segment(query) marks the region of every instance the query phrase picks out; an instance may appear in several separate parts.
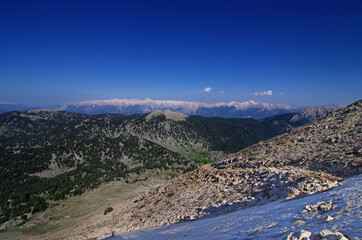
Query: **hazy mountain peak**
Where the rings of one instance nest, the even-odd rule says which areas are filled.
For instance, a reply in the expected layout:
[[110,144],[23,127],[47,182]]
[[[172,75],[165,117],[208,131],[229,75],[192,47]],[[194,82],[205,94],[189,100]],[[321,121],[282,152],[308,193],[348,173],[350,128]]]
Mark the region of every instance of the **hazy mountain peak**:
[[291,122],[296,122],[302,120],[312,121],[325,116],[330,112],[337,109],[334,107],[325,107],[311,106],[305,108],[299,112],[290,119]]

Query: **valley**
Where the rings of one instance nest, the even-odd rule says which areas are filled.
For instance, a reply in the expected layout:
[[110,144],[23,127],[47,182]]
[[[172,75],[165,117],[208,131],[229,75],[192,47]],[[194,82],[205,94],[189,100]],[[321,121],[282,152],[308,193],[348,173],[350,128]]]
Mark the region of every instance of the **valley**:
[[50,110],[31,110],[29,111],[10,112],[0,115],[0,147],[1,211],[0,220],[4,228],[28,221],[37,213],[58,206],[59,201],[72,197],[79,196],[92,189],[96,189],[104,184],[115,181],[130,183],[147,179],[147,171],[168,172],[174,177],[190,171],[203,164],[216,162],[228,154],[260,141],[284,132],[286,129],[252,119],[235,119],[207,118],[196,116],[189,116],[169,111],[157,111],[152,113],[127,116],[114,114],[108,114],[92,116],[76,113],[63,112]]
[[58,234],[72,227],[97,215],[104,215],[105,208],[114,206],[124,202],[130,198],[136,197],[139,194],[148,191],[152,188],[165,183],[175,176],[172,172],[166,172],[160,173],[149,171],[143,175],[148,180],[135,181],[136,177],[129,183],[125,183],[125,181],[114,181],[103,184],[96,189],[87,190],[80,196],[74,196],[58,201],[56,206],[47,208],[44,212],[39,212],[26,221],[11,222],[7,227],[8,231],[0,230],[0,239],[39,239],[39,236]]

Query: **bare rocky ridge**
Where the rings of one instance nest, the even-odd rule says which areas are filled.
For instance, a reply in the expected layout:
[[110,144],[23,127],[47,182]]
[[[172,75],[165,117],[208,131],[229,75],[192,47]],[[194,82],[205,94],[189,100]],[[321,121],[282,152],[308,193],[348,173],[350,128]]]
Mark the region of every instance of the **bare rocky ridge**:
[[336,110],[336,108],[334,107],[327,107],[309,106],[311,107],[307,107],[304,109],[295,114],[290,120],[290,121],[294,122],[301,121],[305,121],[305,123],[310,122],[325,116],[330,112]]
[[301,111],[292,113],[282,114],[277,115],[263,119],[259,120],[262,122],[267,122],[272,124],[281,128],[284,128],[286,132],[288,132],[294,128],[299,127],[303,125],[313,121],[320,118],[325,117],[329,113],[336,110],[338,108],[332,107],[325,107],[311,106],[305,108]]
[[256,168],[260,166],[272,166],[277,167],[290,166],[294,166],[314,171],[320,170],[338,176],[348,176],[362,173],[361,165],[362,163],[362,145],[361,141],[362,137],[362,100],[331,113],[326,117],[315,121],[294,130],[290,133],[279,136],[264,142],[261,142],[239,152],[231,155],[221,162],[214,165],[217,169],[226,167],[231,168]]
[[205,166],[184,175],[164,185],[114,208],[115,210],[106,216],[98,216],[78,226],[70,235],[69,231],[62,237],[70,239],[79,238],[102,238],[122,232],[144,228],[161,226],[179,222],[197,219],[208,216],[213,216],[243,208],[265,203],[282,198],[287,200],[327,190],[337,185],[343,177],[361,173],[362,157],[361,135],[362,131],[362,100],[334,112],[324,118],[294,130],[290,133],[254,145],[228,157],[223,161],[209,166]]

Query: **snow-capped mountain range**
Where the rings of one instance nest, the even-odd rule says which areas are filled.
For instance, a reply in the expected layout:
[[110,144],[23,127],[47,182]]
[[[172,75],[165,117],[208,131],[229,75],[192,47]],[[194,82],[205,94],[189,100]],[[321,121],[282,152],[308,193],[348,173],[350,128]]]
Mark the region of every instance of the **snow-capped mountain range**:
[[249,117],[259,119],[271,116],[278,114],[294,112],[301,110],[303,108],[296,106],[291,106],[283,104],[272,104],[253,101],[239,102],[232,101],[232,102],[207,103],[169,100],[154,100],[147,98],[145,99],[120,99],[83,101],[64,105],[58,108],[57,110],[89,114],[118,113],[127,115],[132,114],[147,113],[159,110],[169,110],[182,113],[188,115],[199,115],[207,117],[225,117],[242,118]]

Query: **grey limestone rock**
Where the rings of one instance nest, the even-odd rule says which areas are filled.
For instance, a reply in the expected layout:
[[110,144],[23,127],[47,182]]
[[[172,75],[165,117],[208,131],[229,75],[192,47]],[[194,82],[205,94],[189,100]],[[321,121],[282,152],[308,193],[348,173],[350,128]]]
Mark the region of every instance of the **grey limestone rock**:
[[314,235],[313,236],[311,232],[304,230],[302,230],[298,232],[292,232],[283,238],[283,240],[348,240],[348,238],[346,237],[341,233],[337,231],[335,232],[333,232],[327,229],[325,229],[320,232]]
[[329,222],[334,220],[336,219],[328,215],[325,221],[325,222]]
[[285,240],[310,240],[311,232],[304,230],[299,231],[301,232],[293,232],[289,234],[284,238],[282,239]]
[[333,232],[327,229],[325,229],[323,230],[312,239],[315,240],[348,240],[348,238],[346,237],[341,233],[337,231],[335,232]]
[[317,203],[313,205],[308,205],[300,212],[303,213],[310,212],[314,212],[321,211],[323,213],[330,211],[333,207],[333,201],[331,200],[327,201],[322,201]]

